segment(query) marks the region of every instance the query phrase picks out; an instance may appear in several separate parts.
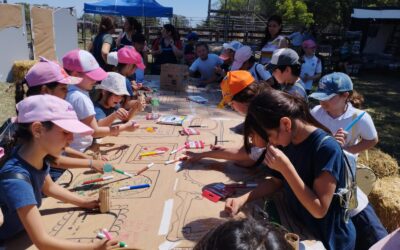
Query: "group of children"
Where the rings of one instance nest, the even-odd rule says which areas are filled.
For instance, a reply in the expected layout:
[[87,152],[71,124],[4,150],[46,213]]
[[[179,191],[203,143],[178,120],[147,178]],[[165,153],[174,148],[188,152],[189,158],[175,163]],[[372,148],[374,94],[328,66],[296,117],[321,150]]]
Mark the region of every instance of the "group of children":
[[[233,216],[248,202],[281,192],[283,203],[292,212],[291,216],[328,249],[366,249],[387,234],[362,191],[358,190],[357,195],[359,207],[351,211],[351,220],[346,220],[347,208],[341,201],[340,190],[347,188],[345,150],[355,155],[374,146],[378,141],[378,136],[370,115],[365,112],[352,129],[345,130],[346,126],[359,117],[362,112],[358,107],[360,98],[354,90],[350,77],[342,73],[332,73],[322,77],[315,92],[309,95],[313,82],[321,76],[321,62],[314,56],[316,44],[312,41],[305,41],[303,45],[304,53],[303,61],[294,50],[286,48],[275,48],[267,67],[256,62],[250,47],[234,42],[224,45],[225,50],[221,58],[209,53],[207,44],[199,42],[196,46],[197,58],[190,67],[191,72],[200,71],[204,85],[215,80],[215,72],[224,77],[221,83],[222,99],[220,106],[228,105],[245,117],[243,130],[244,140],[241,148],[226,148],[219,146],[212,146],[210,151],[199,153],[187,151],[188,162],[195,162],[204,158],[214,158],[230,160],[241,166],[249,168],[261,166],[269,177],[255,189],[239,197],[226,199],[225,210]],[[15,138],[9,142],[0,172],[0,197],[1,211],[4,217],[0,232],[0,241],[4,241],[25,229],[33,243],[39,248],[60,249],[111,249],[117,247],[117,240],[103,240],[88,244],[72,242],[53,238],[45,230],[39,211],[43,194],[84,208],[93,209],[100,205],[97,199],[80,197],[61,187],[54,182],[66,168],[88,168],[101,172],[106,159],[94,159],[84,154],[96,138],[107,136],[118,136],[121,131],[135,131],[140,126],[130,119],[146,104],[136,93],[142,86],[132,83],[129,77],[138,69],[144,70],[143,58],[132,46],[124,46],[116,52],[114,72],[105,72],[90,52],[78,49],[68,52],[62,59],[62,65],[43,58],[29,70],[23,83],[17,84],[16,91],[17,113]],[[266,246],[276,241],[279,246],[285,246],[285,241],[266,226],[250,219],[237,222],[229,222],[208,233],[194,249],[223,249],[224,242],[241,234],[254,237],[251,246]],[[173,31],[170,26],[164,26],[163,37],[159,42],[159,55],[175,55],[179,46],[174,42]],[[309,97],[318,100],[320,105],[310,109],[308,102]],[[89,92],[96,86],[97,93],[93,103]],[[230,249],[240,249],[234,241]],[[230,66],[224,69],[223,63],[229,62]],[[279,86],[274,86],[271,82],[272,77]],[[112,125],[117,119],[121,121],[118,125]],[[249,234],[245,228],[255,231]]]

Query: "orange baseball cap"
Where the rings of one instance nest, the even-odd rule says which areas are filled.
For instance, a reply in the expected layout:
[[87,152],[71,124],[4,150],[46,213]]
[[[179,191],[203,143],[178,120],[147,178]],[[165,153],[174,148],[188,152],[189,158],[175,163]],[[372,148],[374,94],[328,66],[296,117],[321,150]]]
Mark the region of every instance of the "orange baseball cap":
[[222,94],[223,98],[221,102],[219,103],[218,107],[222,108],[225,104],[227,104],[231,102],[233,97],[255,81],[255,80],[249,71],[242,70],[238,70],[236,71],[232,71],[228,72],[226,76],[222,81],[220,87],[221,85]]

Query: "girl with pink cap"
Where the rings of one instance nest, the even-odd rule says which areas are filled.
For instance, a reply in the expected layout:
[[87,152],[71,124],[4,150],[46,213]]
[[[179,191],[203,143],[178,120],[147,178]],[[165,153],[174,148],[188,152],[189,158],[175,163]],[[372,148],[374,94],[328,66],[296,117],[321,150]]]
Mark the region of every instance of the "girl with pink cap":
[[27,98],[17,104],[18,115],[17,120],[17,128],[15,140],[9,143],[10,147],[6,149],[7,161],[0,170],[0,198],[1,210],[4,215],[4,222],[0,229],[0,241],[5,241],[25,229],[33,243],[40,249],[111,249],[117,247],[118,242],[114,240],[102,240],[84,244],[51,237],[47,232],[38,209],[42,201],[42,192],[46,195],[83,208],[92,209],[99,207],[99,199],[78,196],[53,182],[49,175],[49,160],[60,155],[63,150],[73,140],[73,134],[90,134],[94,130],[79,121],[75,112],[69,103],[57,97],[50,95],[36,95]]
[[[34,65],[28,72],[25,77],[25,81],[17,85],[15,94],[16,104],[26,96],[30,96],[44,94],[49,94],[60,98],[65,99],[68,90],[68,86],[79,84],[82,80],[82,78],[69,76],[64,69],[57,63],[41,57],[39,62]],[[67,168],[91,168],[102,173],[105,162],[101,160],[94,160],[89,156],[67,146],[62,156],[55,158],[50,171],[50,175],[54,181],[58,179],[65,170]],[[28,88],[27,92],[25,93],[23,84],[27,84]]]

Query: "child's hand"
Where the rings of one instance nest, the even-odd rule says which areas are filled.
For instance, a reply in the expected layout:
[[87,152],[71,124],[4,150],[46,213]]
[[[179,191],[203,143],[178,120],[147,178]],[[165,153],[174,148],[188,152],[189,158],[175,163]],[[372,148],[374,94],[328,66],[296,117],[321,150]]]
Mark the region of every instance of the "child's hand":
[[114,112],[115,116],[122,121],[127,121],[129,118],[129,112],[123,108],[120,108]]
[[267,147],[267,151],[265,155],[264,163],[272,169],[273,169],[281,173],[285,172],[292,165],[289,159],[288,158],[282,151],[270,144],[268,144]]
[[102,160],[92,160],[92,168],[98,172],[103,173],[103,167],[106,162]]
[[188,157],[187,160],[189,162],[196,162],[200,160],[205,157],[204,156],[203,153],[196,153],[191,151],[187,151],[182,153]]
[[220,145],[216,145],[210,144],[210,149],[214,151],[220,150],[224,149],[224,147]]
[[242,196],[241,197],[235,198],[228,198],[225,203],[225,212],[227,212],[230,216],[234,216],[238,213],[241,208],[245,203],[245,201]]
[[87,197],[84,197],[84,198],[80,205],[78,206],[80,207],[88,209],[92,209],[99,208],[100,203],[98,199],[91,198]]
[[341,146],[342,147],[344,147],[346,139],[347,133],[347,132],[342,129],[344,128],[340,128],[336,133],[334,136],[337,141]]
[[114,239],[110,240],[104,239],[103,240],[95,242],[95,249],[98,250],[103,250],[114,249],[119,248],[118,240]]
[[126,131],[133,132],[139,128],[141,126],[133,121],[128,121],[130,122],[125,123],[126,127]]

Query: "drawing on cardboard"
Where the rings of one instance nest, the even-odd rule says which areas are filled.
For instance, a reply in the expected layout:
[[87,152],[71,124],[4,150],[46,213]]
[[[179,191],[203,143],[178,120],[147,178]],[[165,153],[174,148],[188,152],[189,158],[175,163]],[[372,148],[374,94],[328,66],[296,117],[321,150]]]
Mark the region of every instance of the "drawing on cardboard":
[[[160,124],[156,124],[155,121],[144,121],[139,123],[140,125],[139,129],[134,132],[124,132],[124,136],[129,137],[145,138],[152,137],[150,138],[161,137],[165,137],[178,136],[179,134],[178,135],[179,126],[164,125]],[[149,128],[153,128],[153,130],[149,130]]]
[[94,143],[86,153],[96,159],[101,159],[104,157],[106,158],[108,162],[115,162],[120,163],[125,154],[129,149],[130,145],[123,144],[105,143]]
[[171,241],[187,240],[194,241],[198,240],[206,233],[211,229],[220,224],[223,220],[212,218],[205,216],[201,217],[201,210],[207,211],[208,207],[212,206],[213,204],[205,200],[200,193],[196,192],[178,191],[175,195],[175,199],[177,206],[174,212],[173,217],[171,223],[170,229],[166,237],[166,240]]
[[[178,147],[178,143],[140,143],[135,146],[135,147],[131,153],[126,161],[126,163],[130,164],[137,163],[152,163],[150,162],[159,163],[163,163],[168,160],[170,160],[173,155],[170,155],[170,152]],[[150,152],[156,152],[159,151],[164,151],[164,153],[160,154],[153,155],[147,156],[141,156],[141,153],[142,154]]]
[[[89,176],[91,177],[80,174],[74,177],[74,180],[71,186],[72,187],[71,191],[75,192],[79,195],[86,196],[94,196],[98,194],[98,190],[102,187],[110,187],[110,197],[113,199],[122,199],[145,198],[149,198],[151,197],[157,182],[160,172],[159,170],[148,170],[143,174],[132,178],[121,175],[117,173],[113,173],[115,179],[108,180],[97,184],[81,186],[84,181],[86,181],[101,177],[102,175],[98,174]],[[150,184],[149,188],[130,190],[123,191],[119,191],[118,188],[125,186],[141,185],[142,184]],[[131,171],[126,172],[133,174],[135,173]]]
[[78,210],[73,210],[64,214],[59,221],[58,220],[48,234],[51,236],[61,235],[65,239],[81,242],[93,242],[99,229],[102,228],[106,228],[114,238],[118,236],[124,222],[128,217],[129,209],[128,205],[112,205],[110,213],[104,214],[99,214],[98,212],[94,212]]

